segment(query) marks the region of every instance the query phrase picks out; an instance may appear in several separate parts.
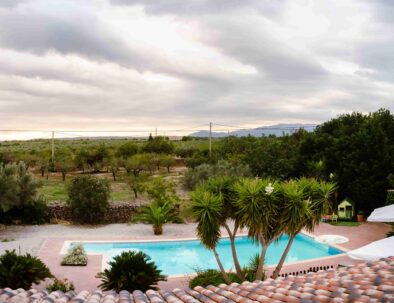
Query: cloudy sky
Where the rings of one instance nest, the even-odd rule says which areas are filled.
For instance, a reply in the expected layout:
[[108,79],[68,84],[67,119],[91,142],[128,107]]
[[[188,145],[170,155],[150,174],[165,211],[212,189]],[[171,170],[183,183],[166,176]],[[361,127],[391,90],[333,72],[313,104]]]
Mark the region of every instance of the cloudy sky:
[[180,128],[213,122],[234,125],[264,125],[295,122],[318,123],[350,111],[370,112],[382,107],[394,110],[394,1],[390,0],[319,0],[144,0],[0,0],[0,129],[83,129]]

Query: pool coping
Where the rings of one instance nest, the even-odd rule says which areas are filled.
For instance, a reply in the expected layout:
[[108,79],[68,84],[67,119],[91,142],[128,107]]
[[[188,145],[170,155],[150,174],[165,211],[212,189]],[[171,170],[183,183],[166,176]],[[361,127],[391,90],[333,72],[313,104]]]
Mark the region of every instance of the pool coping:
[[[119,240],[65,240],[62,246],[60,251],[60,255],[66,255],[71,243],[115,243],[152,243],[169,242],[190,241],[194,241],[199,240],[198,237],[188,237],[186,238],[182,238],[146,239]],[[334,248],[343,252],[335,255],[303,260],[285,263],[285,265],[293,265],[302,264],[312,261],[323,260],[328,260],[332,258],[337,258],[337,257],[346,255],[346,253],[351,250],[336,244],[322,243],[316,240],[317,236],[310,233],[304,230],[303,229],[300,233],[308,237],[321,244],[329,246]],[[108,255],[101,253],[87,253],[87,255],[96,256],[102,256],[102,261],[101,270],[104,271],[109,260]],[[166,276],[169,278],[192,277],[196,275],[196,273],[186,273],[188,274],[172,275]],[[243,237],[248,236],[248,233],[240,233],[235,237]],[[276,267],[276,264],[263,266],[268,269]],[[224,239],[229,238],[229,235],[224,235],[219,238]],[[229,271],[233,271],[232,269]]]

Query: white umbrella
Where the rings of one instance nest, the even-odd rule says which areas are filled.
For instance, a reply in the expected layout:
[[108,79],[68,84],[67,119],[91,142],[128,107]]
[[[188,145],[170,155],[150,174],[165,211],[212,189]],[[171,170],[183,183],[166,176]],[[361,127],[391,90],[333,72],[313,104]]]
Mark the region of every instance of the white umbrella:
[[367,221],[372,222],[394,222],[394,204],[383,207],[375,209],[367,219]]
[[354,259],[371,261],[392,256],[394,256],[394,236],[376,241],[352,251],[348,252],[348,256]]

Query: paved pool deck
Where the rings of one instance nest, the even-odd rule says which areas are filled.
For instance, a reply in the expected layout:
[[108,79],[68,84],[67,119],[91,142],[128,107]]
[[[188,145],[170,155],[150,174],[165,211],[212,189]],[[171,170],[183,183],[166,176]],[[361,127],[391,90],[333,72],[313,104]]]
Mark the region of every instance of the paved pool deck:
[[[195,238],[195,224],[169,224],[165,226],[163,235],[154,237],[151,226],[142,224],[113,224],[99,227],[84,227],[61,225],[50,225],[30,227],[7,227],[7,231],[0,233],[0,237],[14,237],[16,241],[7,243],[0,243],[0,252],[5,249],[21,247],[22,252],[29,251],[38,256],[51,270],[53,274],[60,278],[67,278],[75,284],[77,291],[86,290],[92,291],[96,289],[100,282],[95,276],[102,269],[102,255],[88,255],[89,261],[87,267],[68,267],[60,266],[62,257],[60,253],[65,241],[73,240],[86,241],[122,241],[145,240],[188,239]],[[322,222],[313,232],[312,236],[331,234],[346,236],[350,241],[339,246],[345,250],[352,250],[377,240],[384,238],[386,233],[390,230],[390,225],[382,223],[364,223],[357,227],[335,226]],[[335,267],[342,263],[356,262],[345,255],[334,256],[299,262],[285,265],[282,271],[283,275],[303,272],[311,268],[320,269]],[[190,277],[184,276],[173,278],[169,278],[167,282],[161,282],[160,287],[164,289],[186,288]],[[268,275],[274,267],[270,266],[266,268]],[[222,234],[226,235],[225,229]]]

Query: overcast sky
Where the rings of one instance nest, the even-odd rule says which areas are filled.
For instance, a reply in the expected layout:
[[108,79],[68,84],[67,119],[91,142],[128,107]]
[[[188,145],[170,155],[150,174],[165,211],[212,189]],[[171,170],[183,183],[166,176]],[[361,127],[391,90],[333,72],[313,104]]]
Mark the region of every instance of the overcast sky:
[[374,111],[382,107],[394,110],[394,0],[339,0],[333,1],[279,0],[75,0],[0,0],[0,128],[65,129],[152,128],[177,128],[213,122],[240,125],[264,125],[295,122],[318,123],[344,113],[355,111],[365,112]]

